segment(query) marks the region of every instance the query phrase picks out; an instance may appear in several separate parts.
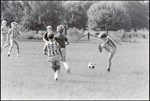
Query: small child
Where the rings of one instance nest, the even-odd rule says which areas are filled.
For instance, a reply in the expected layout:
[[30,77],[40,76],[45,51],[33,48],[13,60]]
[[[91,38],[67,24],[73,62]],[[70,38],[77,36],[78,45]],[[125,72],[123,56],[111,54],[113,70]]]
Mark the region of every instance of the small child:
[[2,50],[4,45],[5,38],[6,40],[7,32],[8,30],[6,24],[7,26],[7,22],[4,20],[2,21],[1,32],[1,52],[2,54]]
[[[63,35],[63,32],[64,32],[64,27],[62,25],[59,25],[57,26],[57,32],[58,32],[58,34],[54,36],[55,41],[56,40],[59,44],[61,48],[62,54],[63,55],[63,60],[62,61],[67,71],[68,74],[71,74],[71,72],[66,61],[66,45],[69,45],[69,43],[67,38],[68,38]],[[67,42],[65,43],[65,42]],[[67,43],[67,44],[66,44]]]
[[46,55],[47,55],[47,43],[49,40],[47,36],[49,35],[47,34],[52,34],[53,32],[52,31],[52,27],[51,26],[47,26],[47,32],[45,33],[43,37],[43,41],[45,42],[43,50],[43,54]]
[[8,34],[8,39],[10,40],[10,44],[6,45],[4,48],[9,45],[10,45],[10,47],[7,55],[9,58],[10,54],[10,53],[13,47],[13,45],[14,43],[17,47],[17,57],[20,57],[19,52],[19,46],[18,42],[20,34],[18,32],[17,27],[17,23],[16,22],[12,22],[11,24],[12,28],[9,29]]
[[108,63],[108,65],[107,70],[110,71],[111,63],[111,61],[113,57],[116,52],[117,48],[115,44],[114,45],[114,41],[121,45],[119,42],[114,39],[110,38],[106,33],[100,33],[99,36],[99,38],[104,40],[105,42],[98,46],[99,51],[102,52],[102,50],[104,47],[106,51],[109,52]]
[[47,44],[48,54],[48,60],[51,64],[51,66],[54,72],[54,80],[58,81],[58,77],[60,68],[60,60],[62,60],[62,54],[61,49],[58,43],[53,39],[54,37],[53,33],[49,34],[47,35],[49,36],[47,36],[49,40],[46,44]]

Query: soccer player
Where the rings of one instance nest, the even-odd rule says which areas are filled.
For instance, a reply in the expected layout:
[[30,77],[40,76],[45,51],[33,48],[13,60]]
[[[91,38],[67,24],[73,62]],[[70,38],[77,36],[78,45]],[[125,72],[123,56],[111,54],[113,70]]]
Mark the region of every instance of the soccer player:
[[[12,28],[9,29],[8,34],[8,38],[10,41],[10,47],[7,55],[9,58],[10,54],[10,53],[13,47],[13,45],[14,43],[17,47],[17,57],[20,57],[19,52],[19,46],[18,42],[20,34],[19,33],[17,29],[17,23],[16,22],[12,22],[11,25]],[[8,46],[9,44],[5,46],[4,47],[4,48]]]
[[[68,74],[71,74],[70,68],[68,66],[67,62],[66,62],[66,45],[69,45],[69,43],[67,38],[68,38],[63,35],[63,32],[64,32],[64,27],[62,25],[59,25],[57,26],[57,32],[58,34],[54,36],[54,39],[58,42],[61,48],[61,51],[62,51],[63,58],[62,61],[66,69]],[[65,42],[67,42],[65,43]],[[67,44],[66,44],[67,43]]]
[[43,37],[43,41],[45,42],[43,50],[43,54],[46,55],[47,55],[46,51],[47,53],[47,43],[49,40],[47,36],[49,35],[47,34],[53,34],[52,29],[52,27],[51,26],[47,26],[47,32],[45,33]]
[[62,56],[61,48],[60,47],[59,43],[56,42],[56,40],[54,40],[54,35],[52,32],[51,34],[47,34],[49,35],[47,36],[49,41],[46,43],[48,51],[48,60],[51,64],[51,66],[54,72],[54,80],[58,81],[58,76],[60,72],[60,59],[61,61],[63,57]]
[[4,42],[6,38],[7,32],[8,30],[6,24],[7,26],[7,22],[4,20],[2,21],[1,32],[1,52],[2,54],[3,45],[4,47]]
[[100,52],[102,52],[102,50],[104,47],[106,51],[109,52],[108,61],[108,65],[107,70],[110,71],[111,63],[111,61],[113,57],[116,52],[117,48],[114,42],[114,41],[121,45],[119,42],[114,39],[110,38],[106,33],[100,33],[98,37],[101,39],[105,40],[103,41],[106,41],[98,46]]

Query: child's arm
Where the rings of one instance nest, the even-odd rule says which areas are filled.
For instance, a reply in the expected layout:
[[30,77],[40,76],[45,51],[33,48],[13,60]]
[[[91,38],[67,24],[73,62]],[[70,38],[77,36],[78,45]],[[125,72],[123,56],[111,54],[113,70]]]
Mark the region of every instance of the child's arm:
[[69,43],[67,37],[65,37],[65,40],[67,44],[65,45],[69,45]]
[[17,34],[19,35],[19,39],[18,39],[21,43],[22,39],[21,41],[21,36],[18,29],[17,30]]
[[68,39],[66,42],[67,44],[65,45],[69,45]]
[[46,34],[44,34],[43,39],[44,42],[46,42],[48,41],[44,38],[46,38]]

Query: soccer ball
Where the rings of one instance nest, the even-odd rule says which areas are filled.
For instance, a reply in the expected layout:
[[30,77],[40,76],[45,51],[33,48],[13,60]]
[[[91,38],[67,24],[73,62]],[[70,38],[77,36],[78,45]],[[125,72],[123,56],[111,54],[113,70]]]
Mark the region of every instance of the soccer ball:
[[95,68],[95,64],[92,62],[91,61],[88,65],[89,70],[90,69],[94,69]]

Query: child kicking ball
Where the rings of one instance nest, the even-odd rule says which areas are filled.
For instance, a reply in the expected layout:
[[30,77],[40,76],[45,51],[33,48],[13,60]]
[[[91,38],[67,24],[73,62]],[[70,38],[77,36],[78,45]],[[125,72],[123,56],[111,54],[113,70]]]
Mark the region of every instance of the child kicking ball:
[[98,37],[103,40],[105,41],[105,42],[99,45],[98,48],[101,53],[102,51],[102,49],[105,48],[105,50],[109,53],[108,60],[108,65],[107,70],[110,71],[111,63],[111,61],[113,57],[116,52],[117,48],[114,42],[114,41],[121,45],[119,42],[114,39],[110,38],[106,33],[100,33]]

